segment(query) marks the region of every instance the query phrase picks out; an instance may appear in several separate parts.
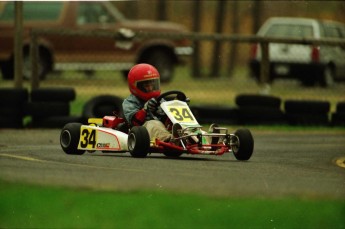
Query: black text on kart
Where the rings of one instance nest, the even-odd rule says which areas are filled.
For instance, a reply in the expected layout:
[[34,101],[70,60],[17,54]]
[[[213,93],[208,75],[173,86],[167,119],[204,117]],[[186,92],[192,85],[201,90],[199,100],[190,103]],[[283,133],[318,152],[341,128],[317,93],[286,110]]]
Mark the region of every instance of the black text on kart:
[[233,153],[237,160],[247,160],[251,157],[254,147],[254,141],[251,132],[247,129],[238,129],[233,133],[229,133],[227,128],[218,127],[216,124],[212,124],[208,131],[204,131],[195,118],[186,102],[186,97],[184,93],[179,91],[168,91],[160,95],[157,99],[161,108],[173,124],[172,129],[172,140],[169,142],[164,142],[157,139],[150,140],[149,135],[145,127],[141,126],[135,126],[129,129],[123,118],[115,116],[106,116],[101,119],[89,119],[89,125],[84,125],[80,123],[69,123],[65,125],[60,134],[60,143],[62,148],[65,153],[70,154],[80,155],[87,151],[91,152],[98,151],[113,153],[120,152],[129,152],[134,157],[145,157],[150,153],[162,153],[167,156],[172,157],[178,157],[183,154],[221,155],[225,153]]

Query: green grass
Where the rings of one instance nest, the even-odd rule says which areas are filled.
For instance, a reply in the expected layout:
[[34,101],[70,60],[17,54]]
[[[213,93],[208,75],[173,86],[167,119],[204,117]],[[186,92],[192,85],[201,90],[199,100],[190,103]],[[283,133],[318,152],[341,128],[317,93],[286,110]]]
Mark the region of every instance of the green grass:
[[119,192],[104,192],[75,189],[67,189],[52,187],[43,187],[32,185],[17,184],[0,181],[0,228],[7,228],[314,228],[345,228],[345,201],[306,199],[291,197],[274,199],[250,198],[217,198],[188,194],[175,194],[171,193],[142,191],[125,193]]

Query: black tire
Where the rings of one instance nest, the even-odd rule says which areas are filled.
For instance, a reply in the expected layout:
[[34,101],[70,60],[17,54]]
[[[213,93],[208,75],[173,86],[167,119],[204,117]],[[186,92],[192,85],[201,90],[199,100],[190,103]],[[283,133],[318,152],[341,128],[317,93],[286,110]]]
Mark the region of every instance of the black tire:
[[32,122],[28,124],[28,127],[35,128],[63,128],[66,124],[74,122],[80,123],[85,121],[79,116],[50,116],[52,117],[47,117],[41,118],[33,117],[31,121]]
[[142,126],[134,126],[130,131],[128,137],[128,148],[130,153],[133,157],[142,158],[146,157],[149,151],[150,147],[150,139],[149,134],[146,128]]
[[182,152],[170,151],[166,151],[168,152],[163,152],[163,154],[167,157],[172,158],[176,158],[180,157],[183,153]]
[[174,62],[173,54],[171,54],[171,52],[165,50],[157,49],[158,50],[149,51],[147,55],[143,60],[143,62],[153,65],[156,68],[160,74],[160,80],[162,83],[166,83],[171,81],[173,77],[175,61]]
[[311,114],[303,113],[299,113],[301,114],[295,113],[287,113],[286,115],[287,121],[290,125],[294,125],[313,126],[327,126],[330,124],[328,114],[319,114],[309,113]]
[[74,89],[75,88],[39,88],[37,89],[33,89],[31,93],[31,101],[36,102],[68,102],[73,101],[76,97],[76,93]]
[[201,123],[211,123],[215,122],[223,124],[237,124],[238,122],[238,110],[237,108],[229,107],[221,107],[213,105],[202,105],[198,106],[191,106],[190,108],[193,114],[197,120]]
[[[51,62],[50,55],[46,50],[42,49],[40,51],[39,49],[38,64],[38,78],[43,81],[46,77],[51,68]],[[24,48],[23,57],[23,78],[29,81],[32,77],[32,69],[31,62],[29,46]]]
[[238,123],[241,125],[261,125],[266,124],[270,125],[279,124],[284,124],[286,123],[286,119],[285,115],[280,109],[267,107],[252,106],[250,107],[240,107],[238,110]]
[[14,78],[13,66],[13,62],[11,61],[5,61],[3,62],[2,62],[0,67],[1,69],[2,76],[4,80],[13,80]]
[[18,117],[6,116],[0,115],[0,128],[23,128],[23,121],[22,117]]
[[25,88],[3,88],[1,89],[0,90],[0,105],[14,105],[23,104],[27,102],[28,100],[28,96],[29,94],[27,89]]
[[247,129],[237,129],[234,134],[237,138],[232,137],[232,143],[236,144],[232,146],[232,150],[236,159],[242,161],[249,160],[252,155],[254,147],[254,141],[251,132]]
[[116,96],[110,95],[101,95],[96,97],[95,97],[86,102],[86,104],[84,105],[82,114],[85,119],[92,118],[101,118],[107,115],[113,115],[113,111],[117,113],[117,115],[122,116],[122,107],[123,99]]
[[60,144],[63,150],[66,154],[77,155],[81,155],[85,153],[85,151],[83,150],[77,150],[80,138],[80,129],[82,125],[81,123],[67,123],[63,128],[60,134]]
[[320,77],[319,82],[321,86],[327,88],[325,87],[330,87],[334,85],[334,81],[335,71],[333,67],[327,66],[324,70]]
[[331,118],[331,122],[332,126],[341,126],[345,127],[345,112],[339,113],[341,112],[335,112],[337,113],[333,113]]
[[236,96],[235,101],[236,104],[240,107],[252,106],[261,107],[267,107],[280,109],[281,101],[281,99],[277,97],[274,96],[260,95],[243,94],[241,95]]
[[284,108],[286,113],[293,114],[327,114],[330,110],[330,103],[326,101],[317,101],[297,100],[286,100],[284,104]]
[[345,113],[345,102],[338,102],[336,106],[336,112],[343,113]]
[[27,111],[28,115],[39,118],[45,117],[58,116],[68,116],[70,112],[70,108],[69,103],[63,102],[31,102],[27,104]]
[[25,108],[28,101],[28,90],[23,88],[2,88],[0,91],[0,128],[23,128],[23,117],[25,116],[26,112]]

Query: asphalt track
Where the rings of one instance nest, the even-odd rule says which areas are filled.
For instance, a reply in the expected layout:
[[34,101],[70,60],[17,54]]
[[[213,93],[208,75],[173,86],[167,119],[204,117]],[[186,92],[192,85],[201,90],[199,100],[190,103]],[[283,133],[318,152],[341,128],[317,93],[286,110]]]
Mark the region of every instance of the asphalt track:
[[185,155],[177,159],[171,159],[159,154],[152,154],[143,159],[132,158],[129,153],[113,154],[106,154],[98,152],[92,154],[86,153],[80,156],[66,155],[60,147],[59,140],[60,130],[56,129],[21,130],[1,129],[0,134],[0,180],[15,181],[38,184],[97,190],[134,191],[140,190],[204,194],[214,196],[246,196],[269,197],[296,196],[300,197],[345,199],[345,131],[328,132],[324,131],[253,131],[255,143],[254,153],[251,159],[246,162],[237,161],[232,154],[226,154],[222,156],[199,156]]

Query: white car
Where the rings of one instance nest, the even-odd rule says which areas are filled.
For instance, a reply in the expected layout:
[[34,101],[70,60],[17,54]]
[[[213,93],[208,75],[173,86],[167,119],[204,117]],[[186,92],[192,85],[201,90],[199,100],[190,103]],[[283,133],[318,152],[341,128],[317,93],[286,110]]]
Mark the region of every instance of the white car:
[[[297,44],[269,43],[270,70],[269,79],[271,83],[276,78],[292,78],[300,80],[304,86],[311,86],[319,84],[324,87],[331,86],[336,81],[345,80],[345,46],[316,46]],[[274,17],[267,20],[258,31],[257,35],[267,37],[292,38],[312,38],[316,39],[331,38],[345,39],[345,24],[333,21],[320,20],[304,18]],[[250,63],[251,74],[259,80],[260,72],[261,50],[258,44],[255,44],[252,49]]]

